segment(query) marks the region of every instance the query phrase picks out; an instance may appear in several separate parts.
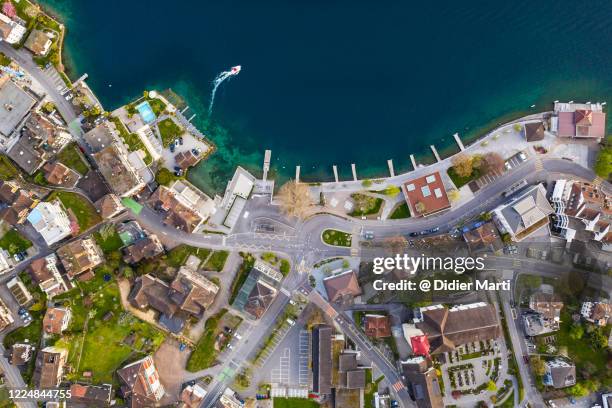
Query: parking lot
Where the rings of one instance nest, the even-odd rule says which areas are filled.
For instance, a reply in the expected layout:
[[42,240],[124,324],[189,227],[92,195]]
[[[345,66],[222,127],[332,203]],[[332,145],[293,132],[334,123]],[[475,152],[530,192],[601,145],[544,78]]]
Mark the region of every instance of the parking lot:
[[[523,164],[527,160],[528,156],[524,152],[520,152],[507,159],[505,163],[506,171],[517,168]],[[479,188],[482,188],[487,185],[492,183],[504,174],[504,171],[500,172],[496,172],[488,173],[476,180],[476,182]]]
[[298,324],[290,326],[285,335],[279,343],[261,364],[260,369],[256,369],[254,374],[259,378],[254,379],[254,382],[270,382],[285,387],[292,387],[297,388],[308,387],[310,383],[309,354],[310,354],[310,339],[309,332],[302,326]]

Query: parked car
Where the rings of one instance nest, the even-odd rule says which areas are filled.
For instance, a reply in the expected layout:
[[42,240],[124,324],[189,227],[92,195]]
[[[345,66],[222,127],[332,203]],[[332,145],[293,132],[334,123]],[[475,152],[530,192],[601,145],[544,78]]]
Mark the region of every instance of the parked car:
[[518,156],[521,161],[525,161],[527,158],[527,157],[524,152],[520,152],[518,155]]
[[511,170],[512,168],[512,167],[509,162],[505,162],[505,167],[507,170]]
[[175,151],[175,144],[173,143],[172,142],[169,146],[170,152],[174,153]]
[[411,237],[416,237],[420,234],[417,232],[412,232],[408,235]]
[[236,339],[241,340],[242,338],[242,336],[237,333],[235,333],[234,336]]
[[286,320],[289,325],[291,326],[295,325],[295,321],[289,318]]
[[364,234],[364,238],[368,240],[370,240],[374,239],[374,232],[372,231],[365,231]]

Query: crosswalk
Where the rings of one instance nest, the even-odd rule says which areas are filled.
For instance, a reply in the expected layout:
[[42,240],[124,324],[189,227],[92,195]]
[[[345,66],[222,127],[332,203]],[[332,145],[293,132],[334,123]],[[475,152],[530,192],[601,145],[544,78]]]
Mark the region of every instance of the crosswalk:
[[397,392],[401,392],[400,391],[406,388],[404,384],[400,381],[398,380],[397,382],[392,385],[393,389]]
[[540,158],[538,157],[536,157],[535,160],[535,168],[536,172],[542,171],[544,169],[543,164]]
[[604,180],[604,179],[598,176],[593,179],[592,184],[597,187],[600,187]]

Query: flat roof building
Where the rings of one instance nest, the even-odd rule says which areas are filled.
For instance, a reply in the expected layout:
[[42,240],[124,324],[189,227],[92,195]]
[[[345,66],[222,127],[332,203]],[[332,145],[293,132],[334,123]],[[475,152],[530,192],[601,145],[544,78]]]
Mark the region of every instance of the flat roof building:
[[115,142],[92,155],[98,165],[99,170],[115,194],[120,197],[127,197],[136,194],[145,187],[145,182],[130,162],[128,158],[128,153],[123,143]]
[[0,78],[0,135],[9,138],[13,133],[24,118],[36,103],[36,100],[28,93],[7,77],[5,77],[3,84]]
[[447,195],[445,187],[439,172],[435,172],[428,175],[411,180],[402,185],[402,189],[407,203],[412,214],[416,216],[428,216],[445,210],[451,207],[449,199]]
[[30,213],[26,218],[34,228],[43,238],[48,245],[51,245],[58,242],[72,234],[71,222],[60,201],[57,199],[51,202],[40,202]]

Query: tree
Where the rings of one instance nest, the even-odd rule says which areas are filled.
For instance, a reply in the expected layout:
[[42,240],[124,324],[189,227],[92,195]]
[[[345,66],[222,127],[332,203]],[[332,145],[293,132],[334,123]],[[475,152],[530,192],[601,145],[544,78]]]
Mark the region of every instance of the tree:
[[489,380],[489,382],[487,384],[487,390],[492,392],[497,390],[497,387],[495,383],[491,380]]
[[538,356],[532,356],[530,359],[530,364],[533,371],[536,376],[542,376],[545,374],[546,370],[546,366],[544,361]]
[[528,288],[535,289],[539,288],[542,284],[542,277],[534,275],[523,275],[522,278],[524,283]]
[[368,179],[366,179],[362,181],[362,186],[366,188],[371,187],[373,183],[372,180]]
[[420,214],[422,214],[426,211],[426,207],[424,203],[419,201],[415,203],[415,211]]
[[513,126],[514,129],[517,133],[522,131],[523,127],[521,124],[517,123]]
[[447,192],[448,197],[451,202],[455,202],[459,200],[460,196],[460,194],[459,190],[455,189],[452,189]]
[[305,218],[312,204],[308,185],[291,180],[283,185],[278,192],[277,197],[280,203],[281,209],[285,214],[292,217],[296,217],[301,219]]
[[608,180],[612,178],[612,136],[609,136],[600,151],[597,158],[596,162],[594,166],[594,170],[598,176]]
[[166,186],[168,185],[177,178],[171,171],[164,167],[163,167],[158,170],[158,171],[155,177],[156,182],[160,185],[164,185]]
[[461,153],[463,154],[458,154],[454,156],[452,160],[453,168],[456,174],[461,177],[468,177],[472,175],[473,169],[473,157],[469,155]]
[[598,349],[603,349],[607,347],[608,339],[608,338],[603,332],[600,327],[598,329],[592,332],[589,337],[593,346]]
[[581,384],[579,383],[578,383],[573,386],[567,389],[567,393],[570,395],[578,398],[583,397],[589,394],[589,390]]
[[501,173],[505,168],[505,162],[502,156],[495,152],[488,152],[483,158],[481,169],[485,174],[496,173]]
[[584,327],[580,324],[573,324],[570,329],[569,334],[570,338],[574,340],[579,340],[583,337],[584,333]]

